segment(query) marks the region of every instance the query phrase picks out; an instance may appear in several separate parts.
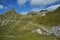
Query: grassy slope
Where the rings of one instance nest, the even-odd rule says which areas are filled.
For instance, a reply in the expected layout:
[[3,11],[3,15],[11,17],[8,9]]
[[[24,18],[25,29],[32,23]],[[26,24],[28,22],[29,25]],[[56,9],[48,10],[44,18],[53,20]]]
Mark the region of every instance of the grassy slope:
[[48,26],[53,26],[60,25],[60,6],[59,8],[52,12],[48,12],[47,15],[44,16],[40,18],[41,17],[37,17],[35,21],[36,22],[43,25]]
[[[37,15],[36,14],[34,15],[33,13],[31,17],[29,14],[24,16],[18,16],[18,17],[16,17],[18,20],[13,19],[14,18],[15,18],[13,14],[13,18],[12,18],[14,21],[13,22],[10,22],[8,24],[3,26],[2,28],[0,28],[0,35],[11,35],[14,36],[14,38],[11,38],[11,37],[5,37],[3,36],[2,37],[0,36],[0,38],[1,40],[55,40],[55,38],[52,36],[41,35],[36,33],[32,33],[32,30],[34,30],[38,28],[39,27],[29,24],[29,21],[33,22],[38,24],[47,25],[47,26],[60,25],[59,23],[60,23],[59,18],[60,18],[60,16],[59,15],[60,13],[59,14],[55,14],[56,12],[55,13],[53,12],[53,13],[49,13],[45,16],[42,17],[40,15]],[[7,17],[8,18],[4,17],[3,15],[2,18],[4,18],[4,19],[9,19],[10,17]],[[24,27],[28,29],[24,29]],[[12,31],[9,31],[10,30],[13,29]],[[26,17],[26,16],[28,16]],[[7,28],[7,27],[9,27]],[[8,30],[8,29],[10,29]],[[10,13],[10,12],[9,12]],[[7,14],[7,13],[6,14]],[[9,14],[8,14],[9,15]],[[30,17],[29,16],[30,16]],[[0,27],[1,27],[1,26]]]

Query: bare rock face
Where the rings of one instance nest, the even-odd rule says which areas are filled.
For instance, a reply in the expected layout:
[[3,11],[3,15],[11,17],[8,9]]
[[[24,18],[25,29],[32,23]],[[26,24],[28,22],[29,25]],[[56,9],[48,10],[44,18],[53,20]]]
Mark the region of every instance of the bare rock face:
[[38,34],[42,34],[42,30],[40,29],[36,29],[36,31]]
[[[53,27],[49,29],[45,28],[41,30],[40,28],[36,29],[36,32],[39,34],[48,35],[52,35],[56,37],[60,37],[60,26],[59,25],[57,26],[53,26]],[[46,32],[41,31],[44,30]]]
[[57,36],[55,37],[60,37],[60,26],[58,25],[59,26],[52,27],[50,30],[52,35]]

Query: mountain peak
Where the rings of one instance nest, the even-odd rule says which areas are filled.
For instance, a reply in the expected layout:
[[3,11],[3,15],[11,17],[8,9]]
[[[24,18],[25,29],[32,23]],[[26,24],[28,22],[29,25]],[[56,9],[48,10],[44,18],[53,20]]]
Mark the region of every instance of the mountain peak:
[[5,15],[11,15],[9,16],[14,15],[16,14],[16,13],[14,9],[15,8],[11,8],[10,10],[5,13]]
[[15,8],[12,8],[7,12],[16,13],[14,9]]
[[14,8],[12,8],[8,11],[15,11]]
[[13,9],[15,8],[12,8],[4,14],[2,16],[5,18],[10,19],[8,18],[13,19],[18,19],[16,18],[21,16],[20,15],[16,13],[17,12]]

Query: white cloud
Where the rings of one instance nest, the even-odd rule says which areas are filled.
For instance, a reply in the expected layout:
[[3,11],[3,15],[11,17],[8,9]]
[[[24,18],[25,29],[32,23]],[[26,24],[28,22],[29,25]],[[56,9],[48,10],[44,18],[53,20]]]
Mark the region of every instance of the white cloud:
[[38,12],[42,10],[46,10],[45,9],[40,7],[41,8],[35,8],[31,10],[37,12]]
[[17,0],[18,5],[24,5],[27,1],[28,0]]
[[22,12],[19,14],[24,15],[28,13],[29,12]]
[[47,10],[52,11],[53,11],[59,7],[60,5],[60,4],[56,5],[53,5],[47,8]]
[[31,0],[31,5],[37,5],[41,6],[42,4],[42,6],[51,4],[57,1],[58,0]]
[[31,11],[33,11],[37,12],[41,10],[40,8],[35,8]]
[[47,8],[43,9],[45,8],[35,8],[31,10],[37,12],[43,10],[53,11],[59,7],[60,5],[60,4],[56,4],[58,5],[52,5]]
[[2,5],[0,5],[0,9],[3,9],[5,7]]

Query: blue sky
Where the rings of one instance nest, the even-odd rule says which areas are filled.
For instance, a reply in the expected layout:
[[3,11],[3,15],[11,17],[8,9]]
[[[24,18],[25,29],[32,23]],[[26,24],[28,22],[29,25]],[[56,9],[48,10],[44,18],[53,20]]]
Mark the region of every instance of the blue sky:
[[6,12],[12,8],[14,8],[17,13],[21,14],[25,14],[31,11],[39,11],[43,9],[52,10],[53,10],[60,6],[60,0],[0,0],[0,14],[2,14]]

